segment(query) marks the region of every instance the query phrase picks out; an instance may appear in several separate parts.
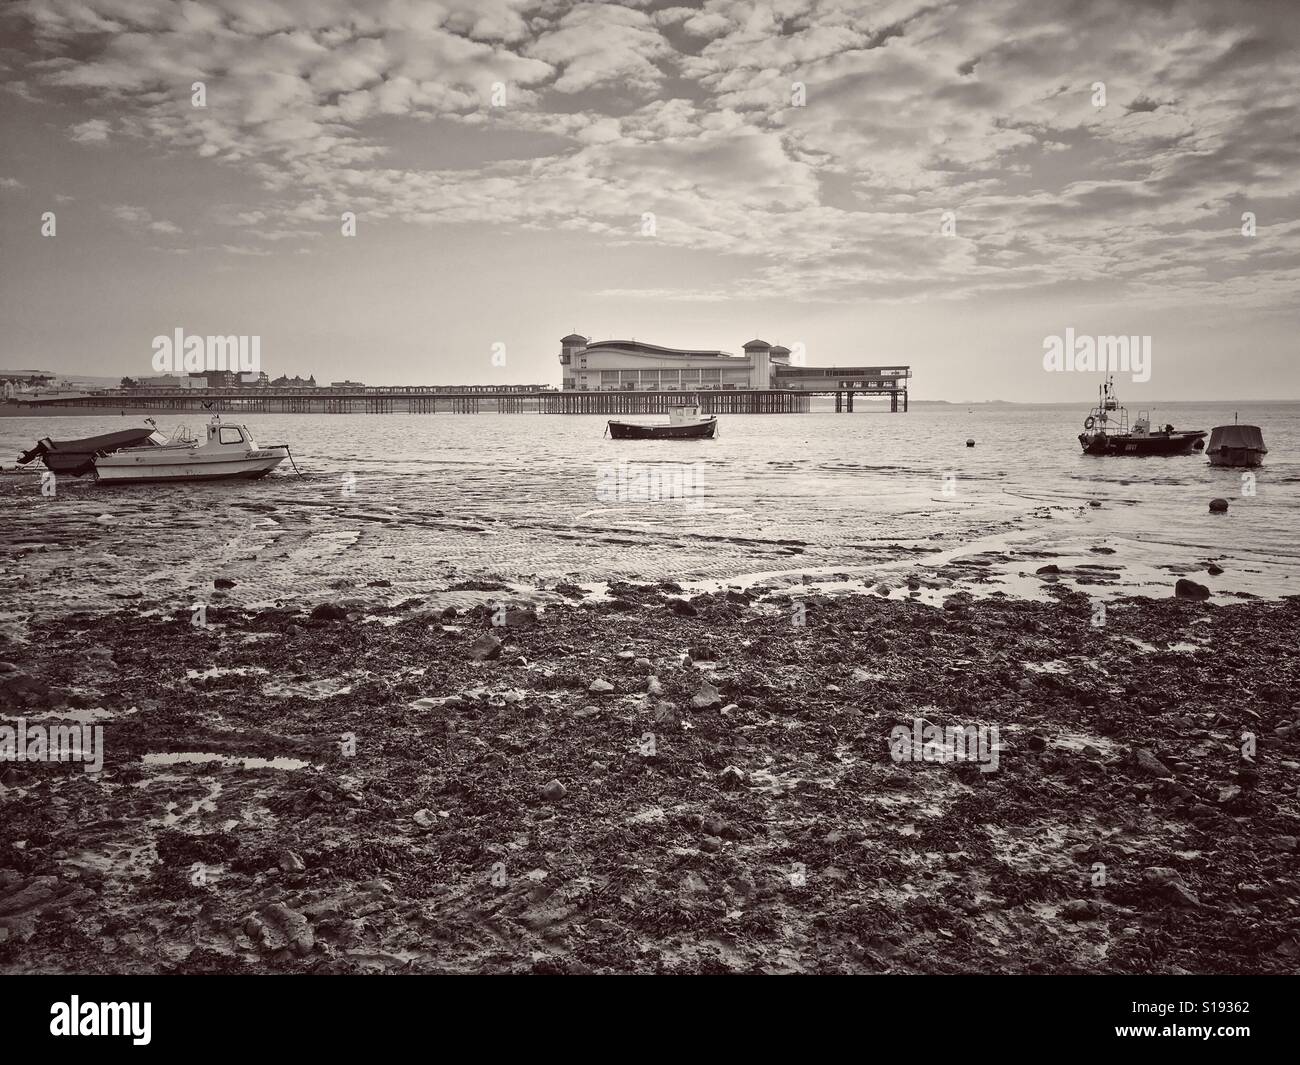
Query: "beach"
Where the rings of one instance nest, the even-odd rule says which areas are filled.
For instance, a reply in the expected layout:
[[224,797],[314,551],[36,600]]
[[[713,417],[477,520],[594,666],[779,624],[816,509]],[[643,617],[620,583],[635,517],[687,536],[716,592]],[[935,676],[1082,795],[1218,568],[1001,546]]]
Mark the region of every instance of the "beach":
[[[67,610],[32,588],[42,608],[7,623],[0,653],[7,722],[102,726],[102,768],[16,762],[0,769],[0,965],[8,972],[1294,972],[1299,946],[1294,910],[1300,740],[1293,641],[1300,610],[1297,598],[1220,606],[1175,598],[1114,600],[1098,627],[1092,602],[1047,571],[1040,603],[950,590],[937,607],[909,588],[794,598],[784,591],[686,594],[675,584],[614,582],[597,595],[558,581],[540,605],[480,576],[442,595],[395,599],[387,587],[346,587],[314,606],[248,606],[228,579],[206,593],[201,626],[189,601],[132,598],[113,609]],[[996,772],[971,760],[897,761],[893,733],[927,725],[996,728]]]
[[[1234,495],[1229,515],[1205,516],[1205,496],[1231,483],[1199,461],[1132,463],[1064,457],[1019,470],[994,440],[968,455],[952,411],[897,419],[733,418],[714,450],[685,455],[590,449],[592,418],[279,419],[258,438],[292,440],[302,468],[254,482],[113,489],[65,477],[47,497],[34,473],[0,476],[0,743],[75,728],[98,760],[0,762],[0,968],[7,972],[1276,972],[1295,971],[1300,701],[1297,696],[1291,465],[1261,469],[1258,496]],[[954,437],[953,456],[863,461],[890,424],[921,442]],[[943,492],[943,469],[961,459],[956,498]],[[769,442],[794,429],[799,448],[774,455]],[[1050,433],[1046,417],[1018,431]]]

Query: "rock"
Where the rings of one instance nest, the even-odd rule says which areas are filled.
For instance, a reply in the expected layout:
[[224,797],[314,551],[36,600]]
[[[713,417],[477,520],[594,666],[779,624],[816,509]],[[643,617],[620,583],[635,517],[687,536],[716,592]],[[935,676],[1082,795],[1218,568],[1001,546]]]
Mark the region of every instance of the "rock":
[[525,697],[524,693],[516,689],[512,689],[502,693],[502,698],[505,704],[516,704],[524,701]]
[[889,596],[891,591],[890,587],[886,584],[882,582],[876,586],[875,591],[882,596]]
[[236,587],[236,581],[226,578],[216,578],[213,582],[214,588],[220,590],[226,590]]
[[678,616],[691,617],[699,615],[696,607],[687,600],[678,598],[668,599],[667,605],[671,612]]
[[1051,575],[1060,574],[1061,571],[1058,565],[1054,564],[1047,564],[1037,569],[1036,573],[1040,575]]
[[1148,883],[1159,886],[1163,886],[1179,879],[1179,873],[1171,867],[1153,866],[1142,870],[1142,877]]
[[1175,585],[1175,597],[1196,600],[1207,600],[1210,596],[1210,590],[1206,586],[1185,578],[1179,578]]
[[490,634],[484,634],[474,641],[469,648],[469,654],[472,659],[480,661],[495,659],[500,655],[503,641]]
[[663,694],[663,690],[661,682],[659,678],[653,675],[648,678],[646,690],[649,695],[654,696],[659,696]]
[[1224,573],[1224,569],[1216,564],[1212,563],[1207,566],[1207,573],[1212,576],[1222,575]]
[[1227,513],[1229,505],[1226,499],[1219,497],[1212,500],[1209,505],[1210,512],[1215,513]]
[[1229,802],[1239,797],[1242,793],[1241,787],[1234,785],[1230,785],[1220,789],[1218,795],[1218,801],[1220,804]]
[[19,672],[18,667],[11,662],[5,661],[0,661],[0,673],[12,673]]
[[1177,905],[1188,907],[1196,907],[1200,905],[1198,898],[1183,884],[1177,880],[1165,886],[1166,896]]
[[310,924],[305,916],[281,903],[272,903],[262,908],[261,913],[276,925],[287,941],[300,956],[310,953],[314,946],[314,933]]
[[602,678],[598,677],[593,680],[589,686],[588,691],[597,694],[606,694],[615,690],[615,686]]
[[699,690],[692,698],[691,703],[697,709],[707,709],[718,706],[723,702],[721,695],[716,687],[706,680],[702,684]]
[[348,617],[347,609],[334,603],[320,603],[311,611],[310,619],[320,621],[328,621],[343,620]]
[[1046,749],[1047,743],[1045,739],[1040,735],[1032,734],[1027,737],[1027,745],[1029,750],[1039,752]]
[[1150,775],[1160,777],[1172,777],[1172,771],[1163,764],[1150,750],[1143,748],[1135,748],[1132,753],[1134,761],[1140,770]]
[[720,714],[724,715],[728,715],[740,709],[737,703],[730,703],[720,709]]
[[909,577],[906,582],[908,590],[917,591],[921,589],[921,583],[919,579],[915,577]]
[[278,863],[280,869],[286,872],[294,873],[304,871],[306,867],[302,858],[292,850],[287,850],[280,857]]
[[1299,844],[1296,836],[1285,835],[1275,837],[1274,842],[1275,848],[1281,851],[1288,852],[1295,852]]
[[416,824],[422,827],[428,827],[436,822],[436,816],[433,812],[426,808],[418,811],[412,817]]
[[557,779],[553,779],[542,787],[540,792],[542,799],[548,802],[556,802],[564,798],[567,793],[567,789],[564,784]]
[[440,612],[439,617],[443,619],[452,619],[458,616],[458,610],[453,606],[447,606]]
[[638,671],[649,672],[653,669],[653,664],[649,658],[639,657],[634,660],[633,665]]
[[723,769],[719,775],[719,784],[723,789],[734,790],[744,786],[747,778],[743,770],[729,765]]
[[976,446],[976,441],[972,438],[967,438],[965,443],[967,448],[972,448]]
[[1089,500],[1089,506],[1093,508],[1100,508],[1102,505],[1102,501],[1093,499],[1095,500]]
[[1068,901],[1062,906],[1061,915],[1070,920],[1078,921],[1095,919],[1100,913],[1100,905],[1093,899],[1077,899]]

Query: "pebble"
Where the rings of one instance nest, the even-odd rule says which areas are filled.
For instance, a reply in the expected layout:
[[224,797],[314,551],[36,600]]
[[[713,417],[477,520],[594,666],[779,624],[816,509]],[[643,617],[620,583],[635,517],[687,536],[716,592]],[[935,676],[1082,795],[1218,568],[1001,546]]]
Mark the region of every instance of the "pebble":
[[541,788],[541,797],[546,801],[551,802],[555,802],[564,798],[567,793],[567,789],[564,784],[557,779],[553,779]]
[[1211,593],[1208,587],[1186,578],[1178,578],[1175,587],[1175,597],[1196,600],[1205,600],[1209,598]]
[[469,648],[469,654],[471,658],[480,661],[495,659],[501,654],[502,640],[490,634],[484,634],[474,641]]
[[278,865],[284,872],[300,872],[305,870],[305,864],[302,858],[290,849],[281,854]]
[[588,692],[599,694],[609,693],[615,690],[615,686],[602,678],[598,677],[589,685]]
[[1133,756],[1138,768],[1151,775],[1159,777],[1172,777],[1172,771],[1163,764],[1150,750],[1143,748],[1136,748],[1133,752]]
[[717,688],[708,681],[704,681],[699,690],[692,698],[691,703],[696,709],[706,709],[718,706],[723,700]]

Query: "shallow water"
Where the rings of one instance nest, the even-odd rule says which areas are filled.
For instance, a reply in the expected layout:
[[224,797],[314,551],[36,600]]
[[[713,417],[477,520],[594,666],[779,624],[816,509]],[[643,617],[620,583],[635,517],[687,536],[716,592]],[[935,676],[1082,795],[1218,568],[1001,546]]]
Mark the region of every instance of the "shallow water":
[[[1135,590],[1167,595],[1177,572],[1189,572],[1221,594],[1280,595],[1299,590],[1300,404],[1199,404],[1161,406],[1155,419],[1207,430],[1234,417],[1261,425],[1271,453],[1255,476],[1255,495],[1243,495],[1242,471],[1211,469],[1203,456],[1149,459],[1084,457],[1075,439],[1087,407],[914,407],[908,415],[873,412],[723,417],[718,440],[673,442],[610,441],[600,417],[523,415],[264,415],[245,418],[260,443],[289,443],[304,477],[282,470],[263,481],[108,488],[64,477],[54,498],[42,498],[36,476],[0,477],[0,533],[7,553],[35,550],[0,573],[0,598],[21,591],[72,601],[173,596],[187,588],[208,590],[217,575],[237,580],[231,597],[245,602],[338,595],[341,588],[389,580],[392,599],[439,590],[470,575],[498,574],[524,587],[560,579],[669,578],[698,586],[806,574],[857,586],[989,550],[986,584],[1031,597],[1042,593],[1034,568],[1050,555],[1064,569],[1081,564],[1116,568],[1083,575],[1104,594]],[[135,418],[60,417],[0,420],[0,455],[15,455],[40,436],[75,437],[118,429]],[[1229,515],[1207,512],[1215,495],[1231,500]],[[1227,571],[1217,582],[1202,572],[1210,558]],[[161,415],[163,431],[196,418]]]

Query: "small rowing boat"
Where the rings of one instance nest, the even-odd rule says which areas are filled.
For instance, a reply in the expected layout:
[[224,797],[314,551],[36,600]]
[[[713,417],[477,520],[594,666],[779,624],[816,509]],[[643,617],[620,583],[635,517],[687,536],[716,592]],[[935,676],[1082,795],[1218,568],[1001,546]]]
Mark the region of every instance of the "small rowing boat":
[[664,425],[634,423],[614,420],[608,421],[607,432],[613,439],[697,439],[712,438],[716,435],[717,419],[715,415],[702,415],[698,404],[673,406],[669,411],[669,423]]

